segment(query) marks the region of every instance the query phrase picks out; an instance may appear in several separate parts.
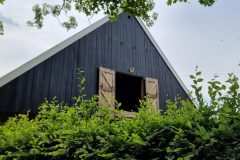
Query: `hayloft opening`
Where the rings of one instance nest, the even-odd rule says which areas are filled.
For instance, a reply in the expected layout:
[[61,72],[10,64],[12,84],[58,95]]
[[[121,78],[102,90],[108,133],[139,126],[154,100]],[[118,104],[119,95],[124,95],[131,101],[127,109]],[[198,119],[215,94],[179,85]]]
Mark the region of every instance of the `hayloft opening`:
[[[140,104],[139,100],[144,98],[144,96],[148,97],[156,108],[157,110],[159,107],[159,101],[158,80],[156,79],[147,77],[143,77],[133,76],[129,74],[125,73],[120,73],[113,70],[101,67],[99,67],[99,85],[98,89],[99,99],[99,104],[100,106],[104,105],[108,105],[112,108],[116,107],[115,103],[115,99],[116,100],[121,103],[120,109],[122,109],[126,112],[124,112],[125,116],[130,117],[134,116],[134,112],[137,112]],[[134,72],[134,68],[130,68],[128,72]]]
[[131,112],[137,112],[140,104],[139,101],[139,100],[143,98],[144,88],[144,82],[142,77],[138,77],[120,73],[116,73],[116,100],[121,103],[121,105],[120,109]]

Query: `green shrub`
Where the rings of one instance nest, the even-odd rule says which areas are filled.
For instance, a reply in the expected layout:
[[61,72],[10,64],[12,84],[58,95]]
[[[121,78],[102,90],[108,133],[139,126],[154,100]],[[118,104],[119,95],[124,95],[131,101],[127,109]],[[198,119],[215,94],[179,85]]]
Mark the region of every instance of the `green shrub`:
[[119,105],[115,109],[111,109],[107,106],[98,107],[98,100],[95,96],[88,100],[86,100],[81,97],[75,97],[75,103],[70,106],[59,103],[56,99],[44,102],[41,106],[38,115],[33,119],[29,119],[28,114],[10,118],[5,124],[0,126],[0,159],[105,159],[186,159],[240,159],[240,115],[239,106],[240,102],[239,81],[235,75],[229,73],[229,77],[225,85],[216,80],[216,78],[209,82],[208,92],[211,100],[205,103],[201,92],[202,88],[199,84],[203,81],[200,77],[201,72],[196,72],[196,74],[190,76],[193,80],[193,87],[196,98],[197,108],[191,101],[183,100],[168,101],[167,110],[162,114],[158,111],[154,110],[150,102],[146,101],[142,101],[139,111],[133,118],[127,118],[123,116],[123,111],[118,109]]

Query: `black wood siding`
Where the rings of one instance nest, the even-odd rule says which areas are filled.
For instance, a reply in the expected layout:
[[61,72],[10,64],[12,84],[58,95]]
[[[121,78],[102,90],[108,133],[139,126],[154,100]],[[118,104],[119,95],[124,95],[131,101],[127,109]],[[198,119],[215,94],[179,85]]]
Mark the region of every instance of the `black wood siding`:
[[77,77],[77,68],[82,68],[85,70],[86,84],[86,92],[89,97],[97,93],[98,77],[98,68],[101,66],[121,72],[128,72],[130,67],[134,67],[135,71],[134,75],[145,77],[155,78],[159,80],[160,102],[160,107],[164,110],[166,105],[165,100],[167,99],[171,99],[178,95],[185,99],[187,96],[186,94],[149,39],[135,18],[131,16],[130,18],[126,15],[122,14],[117,22],[112,23],[108,22],[94,31],[72,44],[53,56],[12,81],[0,88],[0,113],[7,112],[25,112],[30,109],[32,112],[36,112],[38,107],[46,98],[50,99],[56,96],[59,99],[67,103],[71,103],[73,95],[78,95],[78,90],[77,86],[78,82]]

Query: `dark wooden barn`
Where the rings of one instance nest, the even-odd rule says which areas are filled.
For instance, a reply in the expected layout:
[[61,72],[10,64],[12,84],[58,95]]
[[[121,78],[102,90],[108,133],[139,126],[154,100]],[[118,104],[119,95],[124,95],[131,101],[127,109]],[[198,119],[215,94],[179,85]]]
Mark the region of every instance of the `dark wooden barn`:
[[66,103],[72,103],[72,97],[79,94],[77,74],[77,68],[85,69],[84,75],[86,79],[86,93],[88,98],[97,93],[102,98],[101,103],[109,103],[110,106],[114,107],[114,101],[107,98],[113,96],[123,104],[123,109],[127,111],[137,111],[138,100],[146,96],[153,100],[155,106],[164,110],[166,106],[165,99],[172,99],[177,96],[187,98],[187,90],[183,83],[180,79],[143,23],[140,19],[129,15],[121,14],[117,22],[110,23],[106,17],[47,51],[8,74],[0,78],[0,116],[3,117],[17,113],[23,113],[30,109],[32,113],[36,113],[40,104],[46,99],[50,99],[56,96],[57,98]]

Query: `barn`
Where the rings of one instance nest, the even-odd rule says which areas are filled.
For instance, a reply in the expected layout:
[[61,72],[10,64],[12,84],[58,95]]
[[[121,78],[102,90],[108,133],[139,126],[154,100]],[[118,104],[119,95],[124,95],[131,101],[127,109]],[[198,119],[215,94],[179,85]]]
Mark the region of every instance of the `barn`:
[[86,88],[86,95],[90,97],[95,94],[99,94],[101,103],[107,103],[113,108],[115,101],[107,97],[114,97],[122,103],[122,108],[128,112],[137,111],[139,100],[146,96],[153,100],[154,105],[158,108],[166,109],[166,100],[179,96],[184,99],[188,98],[187,89],[153,38],[144,24],[139,18],[129,15],[121,14],[116,22],[109,22],[108,17],[102,19],[40,55],[11,72],[0,78],[0,115],[1,119],[17,113],[24,113],[29,110],[33,114],[38,111],[38,106],[46,99],[51,99],[56,96],[57,98],[65,103],[71,104],[73,101],[72,97],[79,95],[77,68],[83,69],[86,80],[85,86]]

